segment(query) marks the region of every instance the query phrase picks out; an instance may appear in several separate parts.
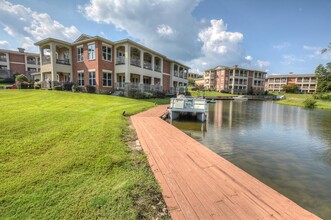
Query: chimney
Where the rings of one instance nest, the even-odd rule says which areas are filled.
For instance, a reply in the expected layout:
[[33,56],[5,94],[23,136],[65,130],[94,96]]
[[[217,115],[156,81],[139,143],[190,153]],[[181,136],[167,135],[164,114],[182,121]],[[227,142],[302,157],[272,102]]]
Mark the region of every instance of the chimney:
[[24,53],[25,51],[25,49],[23,48],[17,48],[20,53]]

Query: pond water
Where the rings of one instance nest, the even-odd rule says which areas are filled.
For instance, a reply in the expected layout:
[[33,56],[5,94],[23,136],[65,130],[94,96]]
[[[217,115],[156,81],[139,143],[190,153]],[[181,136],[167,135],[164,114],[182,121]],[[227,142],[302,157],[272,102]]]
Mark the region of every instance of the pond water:
[[331,219],[331,110],[307,110],[302,108],[277,104],[273,102],[249,101],[218,101],[214,104],[209,104],[208,122],[202,124],[195,121],[174,121],[173,125],[182,130],[216,153],[220,155],[266,184],[284,195],[306,209],[325,219]]

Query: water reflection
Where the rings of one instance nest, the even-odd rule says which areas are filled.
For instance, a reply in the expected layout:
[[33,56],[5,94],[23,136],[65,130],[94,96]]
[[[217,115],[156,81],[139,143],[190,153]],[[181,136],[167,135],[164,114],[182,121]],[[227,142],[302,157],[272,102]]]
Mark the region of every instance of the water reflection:
[[[280,105],[271,102],[247,101],[219,101],[209,106],[208,121],[205,129],[201,129],[201,123],[193,122],[177,122],[173,124],[184,131],[218,154],[222,156],[265,183],[291,199],[300,205],[325,219],[331,219],[331,111],[325,110],[306,110],[302,108]],[[191,130],[195,123],[196,128]]]

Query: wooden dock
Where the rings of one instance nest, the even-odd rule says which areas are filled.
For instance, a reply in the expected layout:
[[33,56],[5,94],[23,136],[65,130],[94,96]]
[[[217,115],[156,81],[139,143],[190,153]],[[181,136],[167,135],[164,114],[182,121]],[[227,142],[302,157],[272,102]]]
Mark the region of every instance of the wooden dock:
[[178,129],[162,120],[160,116],[166,112],[166,106],[158,106],[145,112],[140,113],[131,117],[134,126],[136,130],[141,144],[156,178],[161,186],[163,196],[173,219],[247,219],[319,219],[316,215],[312,214],[284,196],[269,187],[213,152]]

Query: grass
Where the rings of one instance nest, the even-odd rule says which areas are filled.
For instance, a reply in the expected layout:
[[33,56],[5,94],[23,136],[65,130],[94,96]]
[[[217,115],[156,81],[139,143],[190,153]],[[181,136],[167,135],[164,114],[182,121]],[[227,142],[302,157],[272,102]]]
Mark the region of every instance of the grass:
[[68,92],[33,90],[0,90],[0,97],[0,140],[0,211],[2,219],[94,219],[98,218],[111,219],[153,219],[162,207],[156,204],[164,204],[160,190],[148,164],[145,155],[131,150],[126,143],[125,136],[130,131],[127,117],[121,115],[125,109],[127,116],[154,106],[152,102],[141,101],[125,98],[91,94],[81,94]]
[[[313,95],[311,94],[294,94],[286,93],[285,96],[286,98],[277,102],[277,103],[282,104],[296,106],[304,107],[304,101],[309,98],[313,98]],[[331,101],[325,100],[316,99],[316,108],[325,109],[331,109]]]

